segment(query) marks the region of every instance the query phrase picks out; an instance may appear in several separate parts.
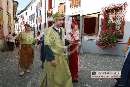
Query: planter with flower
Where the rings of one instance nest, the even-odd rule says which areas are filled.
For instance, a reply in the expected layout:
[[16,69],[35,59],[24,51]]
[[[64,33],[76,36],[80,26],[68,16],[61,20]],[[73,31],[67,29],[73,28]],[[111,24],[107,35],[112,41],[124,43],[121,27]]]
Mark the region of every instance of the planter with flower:
[[120,31],[122,31],[121,28],[122,23],[124,23],[124,19],[125,15],[123,14],[125,14],[125,10],[127,3],[122,3],[124,4],[111,5],[108,7],[103,8],[102,10],[102,14],[100,14],[104,17],[101,19],[101,31],[99,37],[99,38],[96,42],[97,46],[101,47],[102,48],[110,48],[115,46],[120,36],[120,34],[124,33]]

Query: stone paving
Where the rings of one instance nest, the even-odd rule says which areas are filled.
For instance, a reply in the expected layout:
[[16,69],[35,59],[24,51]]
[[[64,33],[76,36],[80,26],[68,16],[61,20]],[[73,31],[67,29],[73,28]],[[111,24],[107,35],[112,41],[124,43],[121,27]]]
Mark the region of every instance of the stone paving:
[[123,62],[124,59],[121,57],[117,56],[103,55],[97,54],[93,54],[89,53],[89,54],[82,55],[80,61],[80,67],[79,74],[81,83],[80,81],[79,86],[80,87],[111,87],[115,84],[115,80],[113,79],[92,79],[91,76],[91,71],[117,71],[121,70]]
[[[124,59],[122,56],[118,56],[106,55],[90,53],[85,53],[87,54],[82,54],[80,58],[79,67],[79,83],[75,84],[74,83],[74,87],[111,87],[115,84],[115,80],[113,79],[93,79],[89,77],[91,76],[90,73],[92,71],[106,71],[104,70],[111,71],[117,71],[121,69]],[[42,71],[41,67],[40,66],[41,64],[39,56],[39,52],[37,48],[35,51],[35,54],[34,63],[32,67],[32,72],[23,77],[19,77],[17,68],[18,60],[17,50],[16,50],[13,52],[7,52],[1,53],[0,51],[0,87],[39,87],[40,81],[40,75]]]
[[[14,53],[10,52],[0,53],[0,87],[39,87],[39,80],[40,74],[42,70],[40,66],[41,64],[40,59],[39,61],[39,57],[38,55],[35,55],[33,67],[32,65],[32,71],[29,75],[28,73],[25,77],[19,77],[18,72],[18,67],[17,69],[18,62],[18,58],[19,58],[17,54],[16,56],[17,52],[17,51],[12,52]],[[37,54],[39,52],[35,53]]]
[[115,47],[111,48],[101,48],[96,45],[96,40],[95,39],[91,40],[92,39],[88,40],[86,38],[88,37],[84,36],[83,35],[83,40],[81,45],[81,49],[80,52],[83,53],[91,53],[104,54],[118,56],[124,56],[124,51],[123,50],[125,45],[123,44],[121,44],[117,43]]

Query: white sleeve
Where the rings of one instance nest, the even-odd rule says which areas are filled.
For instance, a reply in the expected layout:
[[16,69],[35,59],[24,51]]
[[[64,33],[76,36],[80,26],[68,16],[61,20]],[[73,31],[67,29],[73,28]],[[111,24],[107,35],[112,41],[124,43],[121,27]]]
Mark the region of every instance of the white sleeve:
[[75,34],[75,39],[78,40],[79,40],[79,32],[77,30]]
[[66,39],[70,41],[71,41],[71,37],[69,33],[66,34]]

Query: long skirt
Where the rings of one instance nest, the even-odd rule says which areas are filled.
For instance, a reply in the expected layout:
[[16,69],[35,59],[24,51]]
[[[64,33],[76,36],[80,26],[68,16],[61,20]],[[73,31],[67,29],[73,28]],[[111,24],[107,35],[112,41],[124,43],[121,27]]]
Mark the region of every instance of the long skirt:
[[56,67],[51,65],[48,61],[45,61],[44,66],[43,72],[41,78],[42,76],[41,80],[42,78],[41,85],[40,87],[73,87],[72,82],[71,75],[69,69],[68,63],[67,62],[67,58],[65,58],[65,57],[61,55],[62,56],[58,55],[55,55],[55,59],[57,63]]
[[18,51],[20,51],[19,54],[20,56],[19,65],[21,69],[29,69],[31,64],[33,63],[33,55],[34,57],[33,49],[31,44],[22,44],[21,47],[22,48]]
[[72,78],[72,80],[78,80],[78,56],[79,58],[78,49],[78,44],[72,44],[69,49],[70,54],[69,57],[69,66]]

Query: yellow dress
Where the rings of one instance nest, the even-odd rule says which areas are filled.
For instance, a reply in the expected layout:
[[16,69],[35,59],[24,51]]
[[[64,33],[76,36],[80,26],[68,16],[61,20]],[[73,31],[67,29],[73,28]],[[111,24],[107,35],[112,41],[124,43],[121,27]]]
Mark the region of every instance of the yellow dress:
[[[41,84],[41,86],[39,87],[73,87],[72,82],[71,76],[68,65],[67,61],[67,57],[64,52],[64,44],[62,40],[61,40],[59,35],[51,26],[49,29],[48,28],[46,32],[45,30],[45,45],[48,45],[52,51],[54,55],[55,59],[57,63],[56,67],[53,66],[46,60],[44,64],[44,67],[42,75],[43,77]],[[63,30],[62,32],[64,32]]]
[[32,34],[32,33],[21,32],[18,37],[19,40],[21,45],[19,51],[20,59],[19,60],[19,64],[20,68],[25,69],[29,69],[31,64],[33,63],[34,52],[32,46],[32,45],[34,42],[34,38]]

